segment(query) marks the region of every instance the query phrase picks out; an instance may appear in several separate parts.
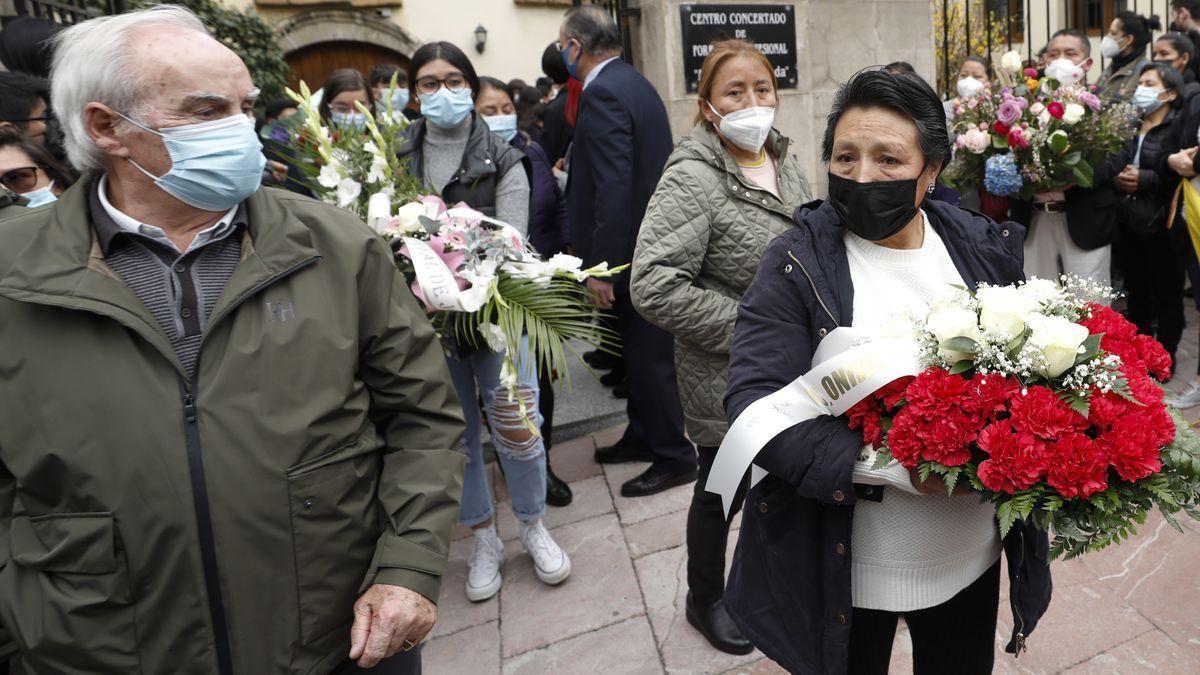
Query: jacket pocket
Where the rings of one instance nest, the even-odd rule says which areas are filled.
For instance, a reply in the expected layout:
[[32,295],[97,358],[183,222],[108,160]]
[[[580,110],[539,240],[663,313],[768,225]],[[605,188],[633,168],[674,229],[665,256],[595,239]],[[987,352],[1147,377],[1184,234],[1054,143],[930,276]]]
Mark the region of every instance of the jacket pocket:
[[301,642],[309,645],[333,630],[348,626],[361,582],[369,568],[380,532],[376,495],[380,460],[375,450],[375,429],[371,427],[351,442],[287,472],[295,564]]
[[10,559],[0,571],[0,613],[22,655],[21,662],[26,672],[136,672],[140,670],[135,617],[131,596],[128,565],[113,515],[107,512],[14,516],[8,538]]

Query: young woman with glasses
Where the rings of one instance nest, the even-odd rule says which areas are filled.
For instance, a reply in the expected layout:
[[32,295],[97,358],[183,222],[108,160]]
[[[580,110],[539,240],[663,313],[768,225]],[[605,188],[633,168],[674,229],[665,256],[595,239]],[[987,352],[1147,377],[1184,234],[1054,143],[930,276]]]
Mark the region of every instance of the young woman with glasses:
[[35,142],[15,131],[0,129],[0,186],[21,198],[26,207],[36,207],[55,201],[59,195],[74,183],[75,174],[55,160],[41,143]]

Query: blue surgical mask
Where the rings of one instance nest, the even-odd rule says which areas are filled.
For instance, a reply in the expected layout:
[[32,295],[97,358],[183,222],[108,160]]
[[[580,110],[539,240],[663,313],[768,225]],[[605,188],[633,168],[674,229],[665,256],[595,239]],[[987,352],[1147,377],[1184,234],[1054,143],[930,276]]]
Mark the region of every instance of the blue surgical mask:
[[344,112],[331,111],[331,121],[334,127],[338,129],[362,132],[367,128],[367,116],[360,112]]
[[161,176],[155,176],[129,158],[130,163],[155,181],[157,186],[186,204],[202,210],[218,212],[228,211],[258,190],[266,162],[252,119],[241,113],[214,121],[154,130],[122,114],[118,114],[131,123],[162,138],[172,162],[171,170]]
[[1165,103],[1157,97],[1164,91],[1158,88],[1139,85],[1136,90],[1130,102],[1141,111],[1144,115],[1148,115],[1154,112]]
[[474,108],[471,88],[465,88],[455,91],[450,90],[443,87],[433,94],[420,94],[421,114],[427,119],[429,123],[441,128],[453,128],[459,126],[468,116]]
[[53,180],[49,185],[43,188],[20,194],[19,196],[26,200],[28,208],[33,208],[51,203],[57,200],[57,196],[53,193],[52,189],[54,185]]
[[511,142],[516,135],[518,130],[517,123],[517,117],[514,113],[507,115],[495,115],[482,118],[491,130],[491,131],[499,136],[506,142]]
[[578,80],[577,73],[578,65],[582,55],[582,53],[572,62],[569,57],[570,42],[561,51],[563,62],[570,77]]
[[[393,113],[400,113],[407,106],[410,96],[408,88],[397,88],[391,91],[390,99],[391,107]],[[386,113],[388,109],[388,100],[377,99],[375,102],[377,112],[381,114]]]

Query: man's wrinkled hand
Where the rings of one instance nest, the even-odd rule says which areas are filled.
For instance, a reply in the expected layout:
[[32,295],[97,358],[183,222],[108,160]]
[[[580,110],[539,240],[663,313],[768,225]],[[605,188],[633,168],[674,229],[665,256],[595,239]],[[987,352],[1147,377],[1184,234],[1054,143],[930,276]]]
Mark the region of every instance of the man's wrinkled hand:
[[355,603],[349,658],[362,668],[370,668],[387,658],[404,649],[406,640],[412,646],[419,644],[431,631],[437,619],[437,606],[418,593],[399,586],[380,584],[374,584]]
[[1168,159],[1168,165],[1174,172],[1183,177],[1192,177],[1196,175],[1194,169],[1193,161],[1196,154],[1197,148],[1190,148],[1171,154]]
[[594,305],[602,309],[612,309],[615,299],[614,284],[610,282],[590,277],[586,280],[589,302]]

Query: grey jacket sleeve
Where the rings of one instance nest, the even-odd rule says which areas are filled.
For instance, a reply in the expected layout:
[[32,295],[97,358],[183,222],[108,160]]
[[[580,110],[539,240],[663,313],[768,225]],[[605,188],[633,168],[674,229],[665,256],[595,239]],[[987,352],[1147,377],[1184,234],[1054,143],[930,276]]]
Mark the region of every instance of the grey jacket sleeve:
[[514,227],[524,237],[528,237],[528,227],[530,203],[530,187],[528,177],[522,163],[516,163],[501,177],[496,189],[496,218]]
[[737,301],[693,284],[703,265],[711,234],[711,199],[699,182],[676,165],[665,173],[651,199],[637,239],[631,278],[631,292],[634,305],[646,319],[681,338],[714,353],[728,354],[737,315]]

